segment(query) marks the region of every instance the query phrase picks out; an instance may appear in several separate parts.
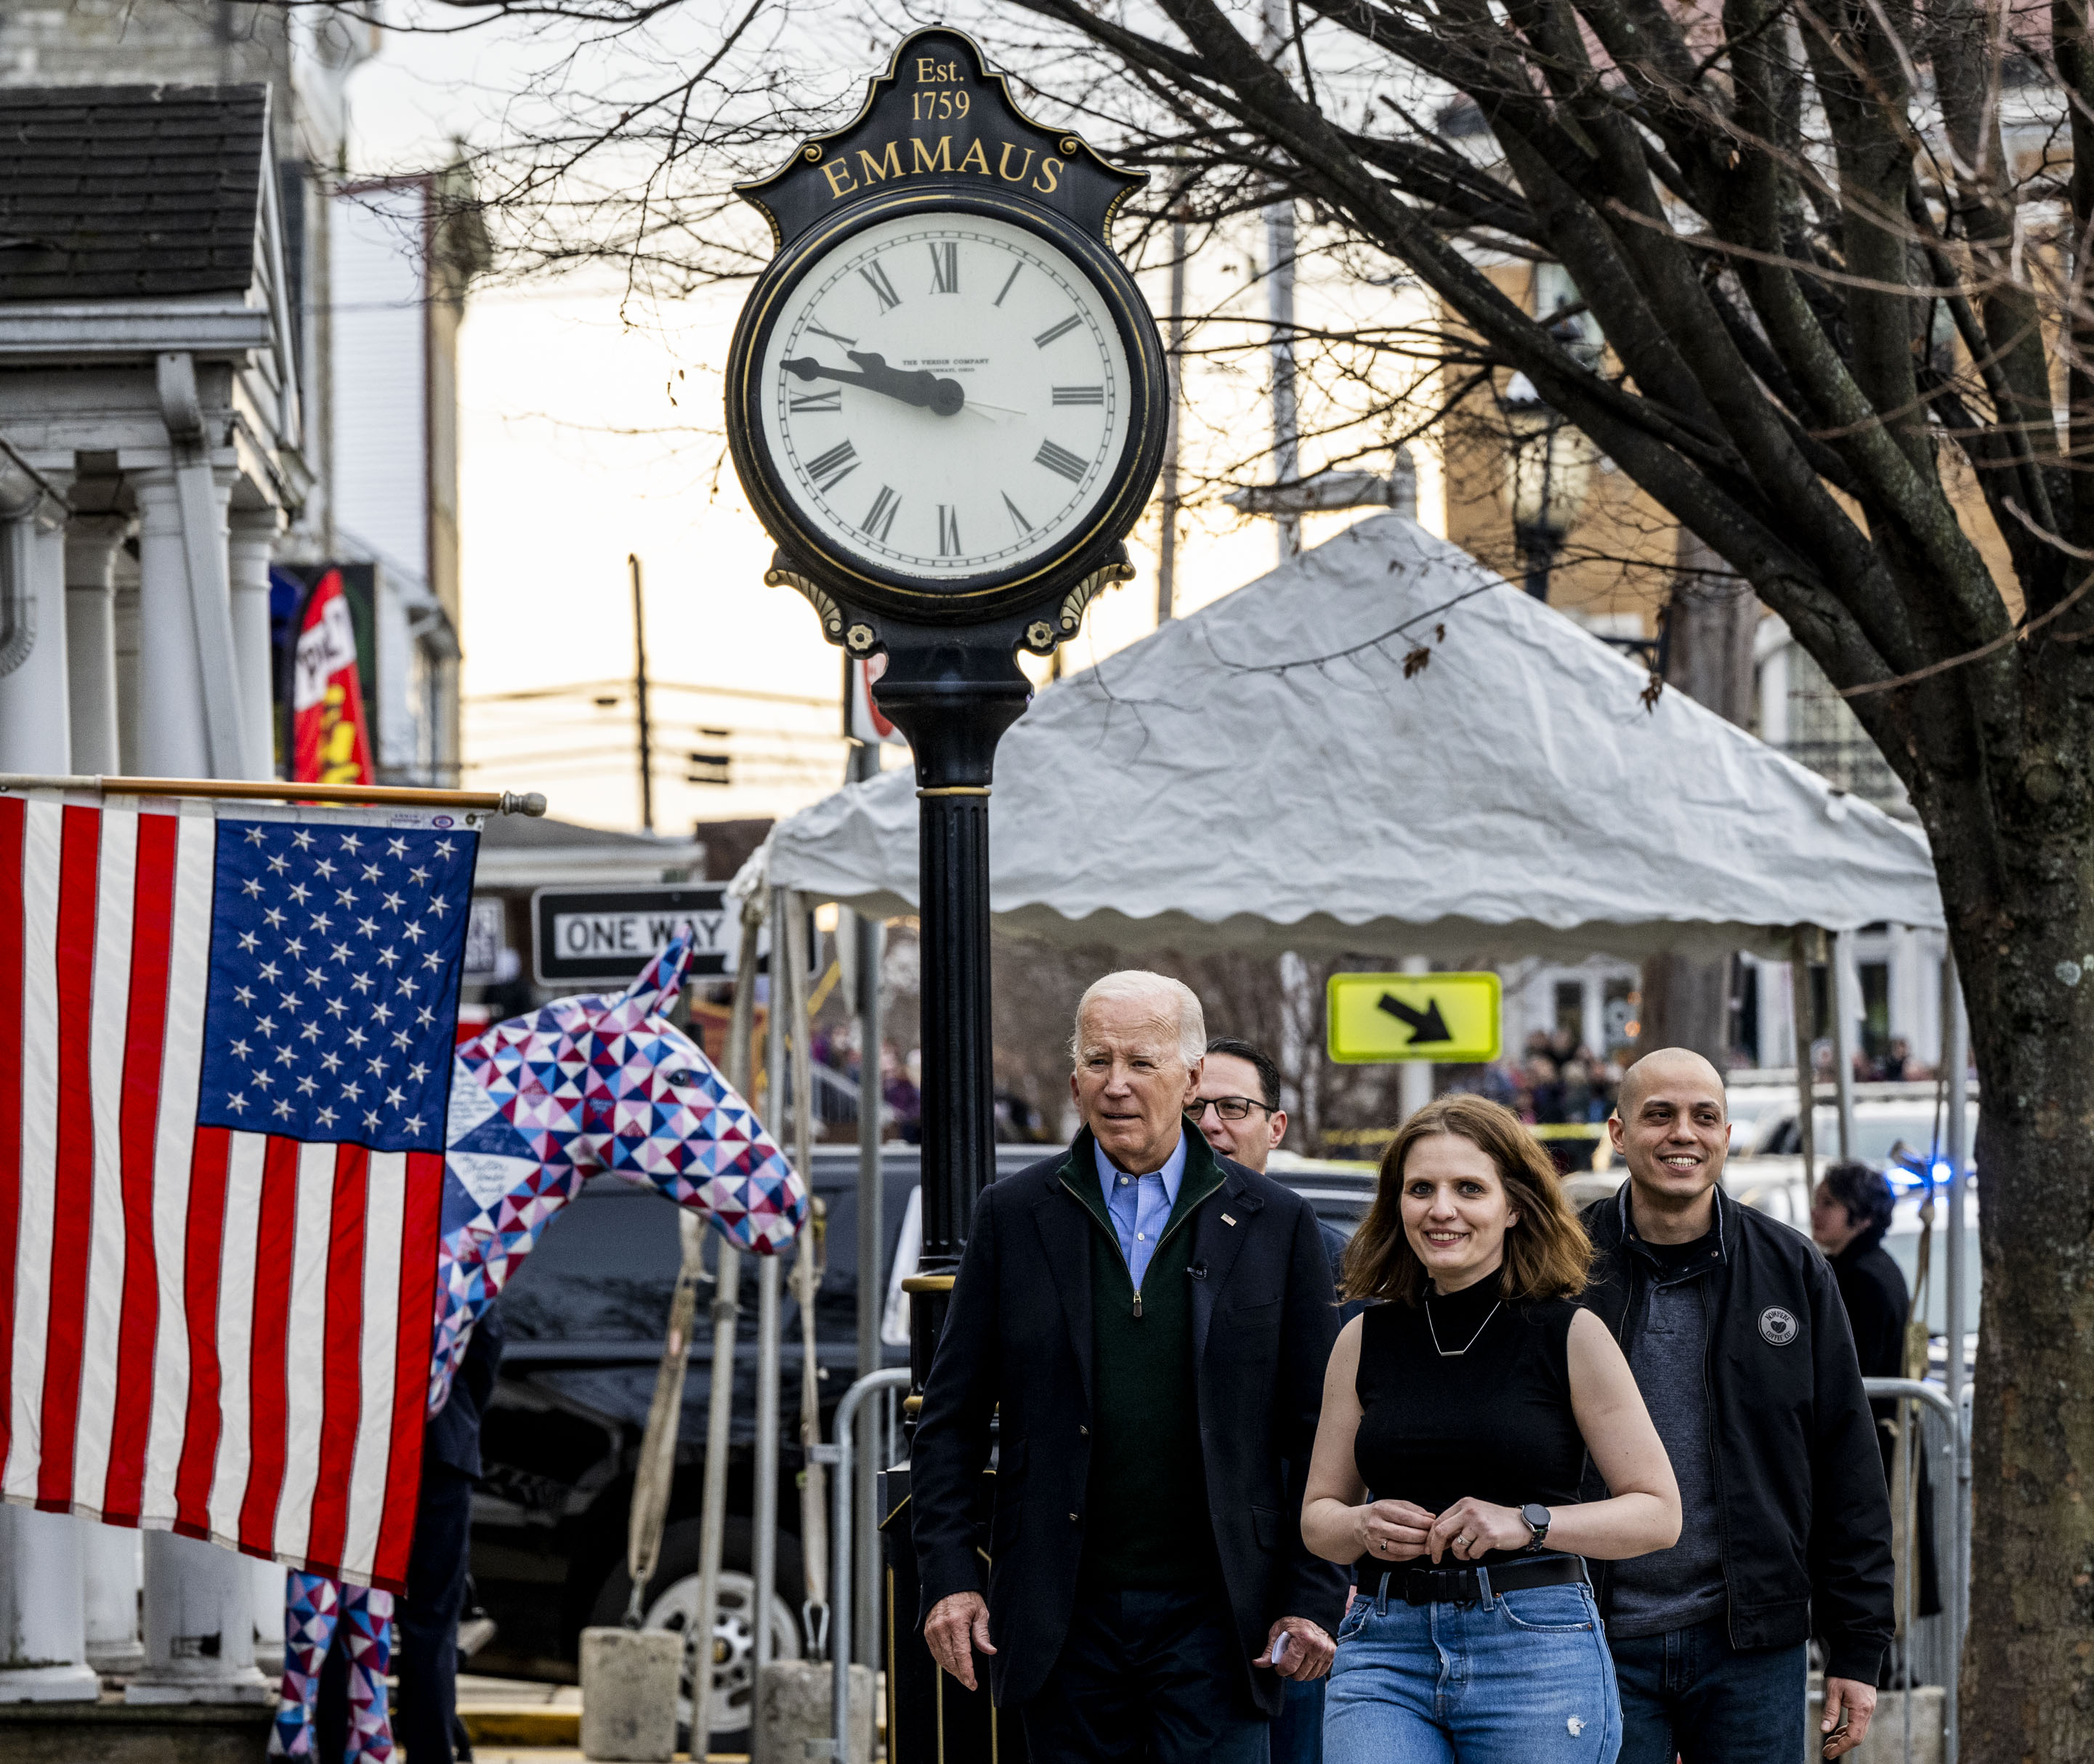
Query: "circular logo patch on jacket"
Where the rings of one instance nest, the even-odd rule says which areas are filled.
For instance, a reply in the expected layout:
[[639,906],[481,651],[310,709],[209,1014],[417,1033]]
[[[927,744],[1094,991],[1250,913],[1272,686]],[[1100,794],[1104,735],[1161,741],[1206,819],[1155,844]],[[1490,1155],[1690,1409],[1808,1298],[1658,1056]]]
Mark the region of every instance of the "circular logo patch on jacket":
[[1784,1346],[1795,1340],[1799,1332],[1799,1324],[1795,1316],[1783,1307],[1774,1306],[1763,1310],[1759,1319],[1759,1328],[1763,1338],[1772,1345]]

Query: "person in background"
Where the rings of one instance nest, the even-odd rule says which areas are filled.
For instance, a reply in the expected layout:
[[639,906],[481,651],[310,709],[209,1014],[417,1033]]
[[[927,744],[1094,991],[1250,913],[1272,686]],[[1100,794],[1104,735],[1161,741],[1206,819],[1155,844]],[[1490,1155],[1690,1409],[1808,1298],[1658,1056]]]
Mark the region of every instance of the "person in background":
[[1730,1133],[1723,1080],[1706,1059],[1687,1049],[1651,1052],[1627,1072],[1608,1131],[1629,1180],[1582,1215],[1597,1252],[1583,1303],[1598,1314],[1624,1349],[1679,1479],[1683,1518],[1680,1543],[1665,1555],[1619,1562],[1601,1575],[1601,1597],[1622,1698],[1625,1764],[1793,1764],[1805,1755],[1807,1649],[1814,1627],[1826,1645],[1825,1706],[1818,1755],[1836,1759],[1866,1736],[1893,1623],[1890,1509],[1846,1314],[1827,1265],[1795,1230],[1730,1198],[1719,1185]]
[[[1864,1377],[1898,1378],[1905,1375],[1905,1336],[1912,1303],[1904,1274],[1883,1244],[1894,1215],[1895,1197],[1885,1175],[1859,1161],[1844,1161],[1828,1166],[1812,1198],[1811,1235],[1830,1264],[1853,1336],[1860,1371]],[[1931,1491],[1924,1456],[1914,1456],[1918,1474],[1915,1498],[1920,1575],[1916,1615],[1933,1615],[1941,1609],[1933,1540]],[[1871,1401],[1887,1486],[1895,1488],[1899,1403],[1892,1398]]]
[[479,1439],[495,1385],[505,1338],[499,1304],[490,1306],[477,1319],[444,1407],[426,1423],[423,1474],[405,1597],[397,1605],[398,1694],[393,1727],[396,1741],[415,1764],[471,1756],[456,1712],[457,1636],[467,1589],[472,1488],[482,1471]]
[[[1281,1104],[1280,1075],[1275,1062],[1257,1045],[1239,1038],[1219,1036],[1208,1041],[1195,1101],[1187,1112],[1215,1152],[1263,1175],[1271,1154],[1284,1141],[1288,1118]],[[1288,1679],[1281,1710],[1273,1723],[1271,1735],[1271,1764],[1320,1764],[1327,1678]],[[1337,1227],[1319,1216],[1318,1223],[1336,1282],[1348,1239]],[[1290,1488],[1297,1489],[1305,1477],[1307,1464],[1290,1467]],[[1300,1499],[1290,1497],[1290,1510],[1299,1510]]]
[[[1310,1546],[1330,1560],[1352,1562],[1359,1591],[1342,1626],[1328,1699],[1325,1750],[1339,1764],[1614,1763],[1623,1733],[1619,1700],[1584,1557],[1615,1558],[1666,1549],[1679,1534],[1679,1502],[1674,1475],[1623,1353],[1601,1321],[1572,1302],[1584,1286],[1592,1247],[1540,1146],[1510,1110],[1474,1096],[1449,1094],[1405,1120],[1382,1161],[1375,1197],[1346,1255],[1345,1296],[1379,1301],[1344,1327],[1331,1361],[1301,1525]],[[1605,1484],[1597,1498],[1578,1498],[1588,1454]]]
[[[1207,1042],[1199,1000],[1183,984],[1154,974],[1123,971],[1095,982],[1079,1003],[1071,1093],[1084,1123],[1071,1149],[988,1185],[979,1197],[928,1379],[911,1454],[913,1535],[922,1588],[918,1618],[936,1663],[971,1690],[985,1655],[997,1706],[1018,1710],[1035,1764],[1264,1764],[1283,1680],[1327,1671],[1346,1583],[1307,1551],[1288,1501],[1287,1465],[1305,1460],[1313,1440],[1318,1390],[1336,1327],[1335,1295],[1313,1209],[1297,1193],[1214,1152],[1185,1119],[1197,1095]],[[999,1454],[986,1540],[980,1521],[992,1437]]]
[[[443,1408],[425,1422],[421,1482],[405,1594],[396,1601],[394,1666],[399,1684],[391,1724],[394,1742],[415,1764],[448,1764],[471,1757],[471,1746],[456,1714],[457,1636],[467,1589],[471,1490],[482,1470],[479,1445],[482,1421],[494,1389],[504,1342],[504,1326],[498,1304],[489,1307],[475,1323]],[[349,1624],[338,1625],[318,1686],[315,1718],[318,1764],[341,1764],[349,1730]]]

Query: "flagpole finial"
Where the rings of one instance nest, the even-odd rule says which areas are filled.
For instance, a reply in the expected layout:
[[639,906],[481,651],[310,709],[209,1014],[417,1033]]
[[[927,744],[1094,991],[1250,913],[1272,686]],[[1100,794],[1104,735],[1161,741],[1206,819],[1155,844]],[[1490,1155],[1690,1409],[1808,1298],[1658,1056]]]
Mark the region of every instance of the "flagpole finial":
[[499,806],[500,812],[506,815],[519,813],[528,817],[541,817],[546,813],[548,802],[543,794],[537,793],[503,793]]

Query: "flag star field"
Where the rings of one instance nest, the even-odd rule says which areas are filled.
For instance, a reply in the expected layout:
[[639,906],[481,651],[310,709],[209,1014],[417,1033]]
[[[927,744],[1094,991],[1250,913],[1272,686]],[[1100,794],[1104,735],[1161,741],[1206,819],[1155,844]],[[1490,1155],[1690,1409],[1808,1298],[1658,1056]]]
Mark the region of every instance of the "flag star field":
[[454,1021],[474,862],[474,839],[454,829],[350,828],[225,818],[218,822],[210,972],[198,1110],[199,1123],[304,1140],[358,1143],[380,1151],[442,1151]]

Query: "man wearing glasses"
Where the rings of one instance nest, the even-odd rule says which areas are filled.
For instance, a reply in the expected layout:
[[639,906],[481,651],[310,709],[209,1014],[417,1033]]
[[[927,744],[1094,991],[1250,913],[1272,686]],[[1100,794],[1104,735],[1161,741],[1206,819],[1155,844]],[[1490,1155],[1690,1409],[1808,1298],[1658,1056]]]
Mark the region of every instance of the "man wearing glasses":
[[1270,1154],[1284,1141],[1288,1119],[1280,1103],[1280,1080],[1277,1067],[1265,1052],[1249,1041],[1219,1036],[1208,1041],[1195,1102],[1187,1110],[1214,1151],[1264,1175]]
[[[1270,1155],[1284,1140],[1289,1119],[1281,1103],[1280,1075],[1271,1056],[1253,1043],[1230,1036],[1209,1040],[1194,1101],[1187,1111],[1211,1147],[1219,1154],[1264,1175]],[[1327,1677],[1291,1679],[1286,1684],[1282,1711],[1272,1723],[1270,1764],[1320,1764]],[[1318,1221],[1335,1280],[1347,1239],[1325,1219]],[[1298,1487],[1305,1466],[1293,1471],[1292,1481]]]

